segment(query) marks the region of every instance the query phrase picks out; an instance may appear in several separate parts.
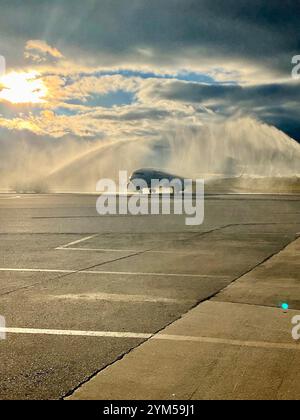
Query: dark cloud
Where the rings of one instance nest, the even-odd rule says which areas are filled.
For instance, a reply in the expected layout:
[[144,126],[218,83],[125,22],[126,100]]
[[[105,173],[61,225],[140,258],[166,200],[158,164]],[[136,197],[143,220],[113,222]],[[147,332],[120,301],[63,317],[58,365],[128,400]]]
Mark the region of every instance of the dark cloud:
[[[300,0],[100,0],[0,0],[1,9],[0,22],[0,53],[8,58],[8,66],[23,65],[24,47],[29,40],[42,40],[75,62],[111,67],[120,66],[131,68],[147,64],[152,72],[169,67],[179,72],[184,67],[192,71],[205,65],[218,68],[221,74],[226,72],[229,66],[238,73],[234,84],[200,84],[161,80],[156,82],[145,92],[139,94],[152,98],[203,105],[223,115],[230,115],[238,112],[252,114],[282,129],[295,138],[300,139],[300,116],[299,105],[300,83],[280,83],[277,78],[290,79],[292,70],[291,57],[300,53],[300,41],[299,20]],[[134,110],[119,116],[119,120],[166,119],[170,111]],[[240,83],[238,72],[246,72],[246,82],[251,82],[251,86]],[[256,69],[248,81],[247,76],[249,69]]]
[[179,81],[169,81],[167,82],[161,82],[153,83],[153,88],[148,91],[149,95],[166,99],[202,103],[213,100],[234,101],[239,103],[244,102],[253,102],[258,104],[274,104],[274,101],[281,103],[293,101],[298,102],[300,93],[300,83],[295,82],[279,84],[269,84],[253,86],[245,86],[216,84],[212,85],[204,84],[191,83]]
[[[193,60],[215,57],[217,65],[222,66],[220,59],[228,61],[233,58],[259,64],[270,70],[278,71],[289,76],[291,68],[291,57],[300,51],[299,13],[300,0],[251,0],[162,0],[88,0],[84,2],[77,0],[26,0],[1,0],[0,30],[2,38],[13,39],[16,47],[26,39],[43,39],[59,48],[77,50],[84,57],[93,54],[102,58],[104,64],[111,62],[121,64],[123,59],[154,64],[176,61],[181,57],[189,57],[193,56]],[[11,45],[7,45],[7,54],[11,56]],[[5,41],[0,46],[5,50]],[[199,57],[195,56],[198,50]]]
[[156,109],[138,108],[131,110],[125,111],[112,114],[102,115],[101,114],[96,116],[97,119],[109,120],[118,121],[128,121],[151,120],[157,120],[164,119],[170,116],[170,112],[166,110]]
[[300,83],[293,82],[289,83],[260,85],[256,86],[213,85],[190,83],[178,81],[170,81],[166,82],[159,81],[153,82],[153,86],[147,89],[146,94],[149,100],[154,97],[157,100],[167,100],[200,104],[205,106],[216,112],[226,115],[238,113],[251,114],[270,124],[274,125],[300,141],[300,111],[299,107],[300,89]]

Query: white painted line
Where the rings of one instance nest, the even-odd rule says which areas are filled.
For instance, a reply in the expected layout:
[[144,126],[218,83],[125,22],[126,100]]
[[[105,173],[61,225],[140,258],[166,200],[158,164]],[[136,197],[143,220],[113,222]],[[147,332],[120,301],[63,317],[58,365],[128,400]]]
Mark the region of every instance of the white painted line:
[[[84,251],[93,252],[107,252],[114,253],[112,252],[119,253],[136,253],[141,252],[141,250],[127,249],[120,249],[98,248],[76,248],[64,247],[55,248],[58,250],[73,251],[81,251],[86,252]],[[189,255],[193,254],[193,255],[197,254],[198,255],[211,255],[215,253],[212,251],[195,251],[166,250],[145,250],[144,252],[148,254],[154,253],[155,254],[160,254]]]
[[98,234],[94,234],[94,235],[89,236],[76,241],[71,242],[67,244],[61,246],[55,249],[64,249],[70,246],[76,245],[86,241],[92,239],[97,236],[98,236]]
[[19,199],[22,197],[18,196],[14,196],[12,197],[0,197],[0,200],[6,200]]
[[229,276],[211,275],[190,274],[186,273],[179,274],[177,273],[162,273],[140,272],[131,272],[109,271],[92,271],[88,270],[84,271],[84,270],[80,271],[76,270],[66,270],[44,269],[29,269],[23,268],[25,269],[9,268],[0,268],[0,272],[33,272],[40,273],[45,272],[45,273],[80,274],[97,274],[114,275],[118,275],[122,276],[126,275],[137,276],[146,276],[169,277],[175,277],[182,278],[180,277],[201,278],[214,278],[212,279],[218,278],[225,279],[230,278]]
[[116,249],[102,248],[104,249],[98,248],[79,248],[63,247],[59,247],[55,249],[57,250],[72,251],[79,251],[98,252],[108,252],[113,253],[111,252],[122,253],[134,253],[141,252],[141,250],[125,249]]
[[221,338],[189,336],[171,335],[163,334],[159,334],[152,337],[150,339],[161,340],[177,341],[190,342],[194,342],[212,344],[228,345],[235,346],[256,348],[277,349],[297,350],[300,351],[300,344],[277,343],[271,342],[251,341],[247,341],[227,339]]
[[0,272],[34,272],[39,273],[43,272],[48,273],[75,273],[78,271],[72,270],[66,270],[48,269],[30,269],[22,268],[24,269],[10,268],[0,268]]
[[77,294],[57,295],[47,296],[47,299],[77,300],[90,301],[100,301],[123,302],[128,302],[139,303],[143,302],[152,303],[167,303],[178,304],[190,302],[195,302],[191,299],[180,299],[159,297],[155,296],[141,295],[121,294],[113,293],[88,293],[86,294]]
[[16,328],[0,328],[0,333],[22,334],[37,335],[73,336],[85,337],[122,338],[148,339],[162,341],[160,340],[179,342],[192,342],[206,344],[210,344],[227,345],[245,347],[271,349],[279,349],[300,351],[300,344],[278,343],[271,342],[251,341],[234,340],[230,339],[195,336],[185,336],[175,335],[159,334],[155,335],[147,333],[121,332],[97,331],[62,330],[46,329]]
[[[239,237],[242,236],[258,236],[260,237],[265,235],[266,236],[277,236],[288,235],[288,233],[284,232],[238,232]],[[236,234],[237,232],[230,233],[224,232],[225,236],[226,235]]]
[[136,333],[130,332],[118,332],[96,331],[87,331],[65,330],[39,329],[22,328],[0,328],[0,333],[22,334],[41,335],[71,336],[97,337],[122,338],[134,338],[149,339],[153,334]]
[[180,278],[182,277],[201,278],[227,278],[226,276],[222,276],[191,274],[185,273],[181,274],[173,273],[154,273],[148,272],[150,273],[144,272],[127,272],[99,271],[85,271],[81,273],[98,274],[105,274],[110,275],[108,274],[117,275],[122,275],[143,276],[148,276],[169,277],[176,277]]

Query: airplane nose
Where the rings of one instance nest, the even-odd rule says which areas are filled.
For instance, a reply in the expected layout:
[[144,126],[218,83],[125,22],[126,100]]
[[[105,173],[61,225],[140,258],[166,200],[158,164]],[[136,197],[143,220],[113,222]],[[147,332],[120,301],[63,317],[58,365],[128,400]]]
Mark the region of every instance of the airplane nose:
[[132,191],[136,191],[136,188],[133,182],[131,181],[133,180],[129,180],[128,184],[127,185],[127,191],[134,192]]

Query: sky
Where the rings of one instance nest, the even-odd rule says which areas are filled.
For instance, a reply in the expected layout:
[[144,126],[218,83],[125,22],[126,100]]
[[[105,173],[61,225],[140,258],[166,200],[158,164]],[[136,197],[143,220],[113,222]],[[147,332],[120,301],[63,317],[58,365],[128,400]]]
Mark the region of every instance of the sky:
[[225,119],[237,116],[249,116],[276,127],[300,142],[300,80],[291,78],[293,56],[300,55],[299,0],[87,0],[0,0],[0,54],[6,58],[6,75],[0,79],[0,137],[18,138],[32,136],[48,142],[72,138],[90,142],[105,139],[135,139],[161,136],[175,124],[185,124],[195,129],[210,119]]

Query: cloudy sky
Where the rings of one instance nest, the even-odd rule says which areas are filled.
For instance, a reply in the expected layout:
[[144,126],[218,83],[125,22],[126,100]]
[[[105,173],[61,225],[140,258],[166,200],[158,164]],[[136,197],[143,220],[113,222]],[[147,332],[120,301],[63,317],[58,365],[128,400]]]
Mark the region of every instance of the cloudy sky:
[[237,115],[247,115],[277,127],[300,142],[300,80],[291,79],[292,57],[300,54],[299,0],[79,0],[0,0],[0,54],[6,58],[6,75],[0,79],[0,137],[29,135],[48,140],[71,137],[90,141],[109,138],[121,139],[159,136],[175,122],[195,127],[212,118],[226,118]]

